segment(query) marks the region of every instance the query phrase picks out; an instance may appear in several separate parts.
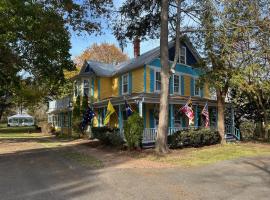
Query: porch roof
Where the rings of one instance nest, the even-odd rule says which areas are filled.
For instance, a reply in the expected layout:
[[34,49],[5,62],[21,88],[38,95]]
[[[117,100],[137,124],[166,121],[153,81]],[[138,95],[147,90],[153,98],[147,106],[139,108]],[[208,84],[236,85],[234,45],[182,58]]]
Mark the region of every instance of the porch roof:
[[[107,106],[109,99],[113,105],[120,105],[125,103],[125,99],[129,103],[137,103],[140,101],[144,103],[156,104],[160,102],[160,95],[155,93],[136,93],[134,94],[117,97],[112,97],[93,103],[94,108],[100,108],[105,107]],[[192,96],[194,97],[191,97],[193,106],[194,105],[199,105],[204,106],[206,102],[208,102],[208,106],[217,106],[217,104],[216,100],[214,100],[198,97]],[[187,101],[189,97],[190,96],[174,95],[169,95],[169,104],[179,104],[184,105]]]

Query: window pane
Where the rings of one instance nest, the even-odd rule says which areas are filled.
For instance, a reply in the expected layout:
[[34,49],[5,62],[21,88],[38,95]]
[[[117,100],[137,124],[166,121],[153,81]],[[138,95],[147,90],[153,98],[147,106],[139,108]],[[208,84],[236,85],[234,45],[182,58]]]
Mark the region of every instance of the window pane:
[[195,80],[195,95],[200,95],[200,87],[199,82]]
[[88,80],[84,80],[83,84],[84,86],[84,91],[83,95],[85,95],[89,96],[89,81]]
[[156,80],[155,79],[156,86],[156,90],[161,90],[161,77],[160,72],[156,72],[156,78],[155,76]]
[[178,75],[174,75],[174,93],[179,93],[179,85],[180,87],[179,80],[180,80]]
[[185,47],[181,47],[180,52],[180,57],[179,55],[180,59],[180,63],[186,64],[186,48]]
[[128,75],[126,74],[122,76],[122,85],[123,91],[121,92],[125,93],[128,93]]
[[126,93],[128,92],[128,85],[126,84],[124,85],[123,86],[123,92]]

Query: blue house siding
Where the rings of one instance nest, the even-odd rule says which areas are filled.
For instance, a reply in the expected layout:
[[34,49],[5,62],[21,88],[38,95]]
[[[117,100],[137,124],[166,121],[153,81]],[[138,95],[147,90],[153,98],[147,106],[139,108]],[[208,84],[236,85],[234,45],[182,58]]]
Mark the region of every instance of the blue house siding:
[[[202,73],[199,69],[195,69],[190,66],[185,65],[181,64],[177,64],[175,70],[177,71],[175,72],[183,73],[194,76],[198,76],[202,74]],[[155,67],[159,68],[161,67],[160,60],[158,57],[157,59],[155,59],[149,63],[149,65]]]

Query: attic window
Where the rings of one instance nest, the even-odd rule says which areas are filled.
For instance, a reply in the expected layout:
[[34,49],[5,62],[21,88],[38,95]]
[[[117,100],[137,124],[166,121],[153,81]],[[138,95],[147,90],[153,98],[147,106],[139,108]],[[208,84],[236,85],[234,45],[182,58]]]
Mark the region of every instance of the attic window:
[[88,64],[85,69],[85,72],[90,72],[90,68]]
[[182,46],[180,49],[179,58],[180,63],[185,64],[186,64],[186,47]]

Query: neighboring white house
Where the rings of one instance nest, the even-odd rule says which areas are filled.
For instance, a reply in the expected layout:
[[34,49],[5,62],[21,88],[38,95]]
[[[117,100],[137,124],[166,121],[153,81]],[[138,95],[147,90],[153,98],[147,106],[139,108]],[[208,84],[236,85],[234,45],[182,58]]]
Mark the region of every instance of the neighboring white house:
[[34,124],[34,118],[31,116],[27,114],[18,114],[8,117],[8,126],[33,126]]

